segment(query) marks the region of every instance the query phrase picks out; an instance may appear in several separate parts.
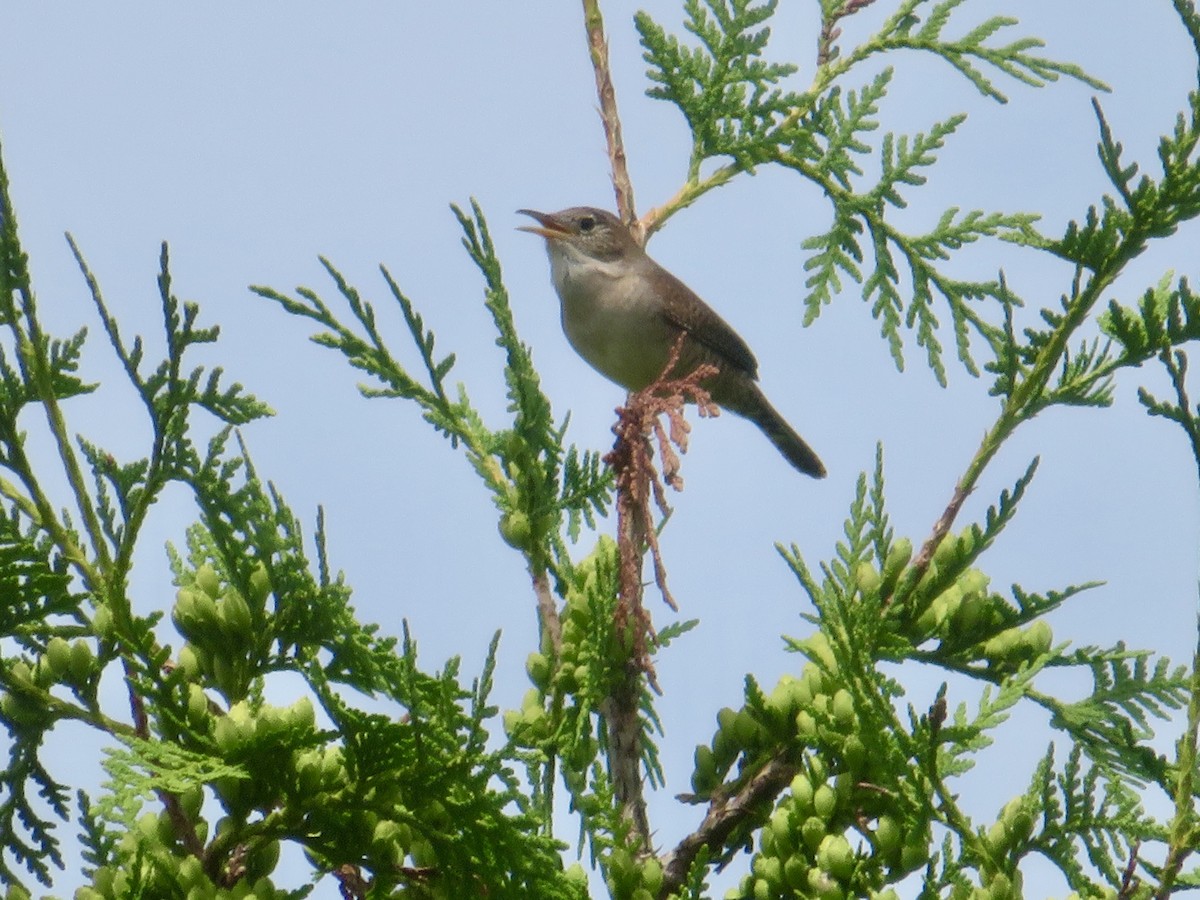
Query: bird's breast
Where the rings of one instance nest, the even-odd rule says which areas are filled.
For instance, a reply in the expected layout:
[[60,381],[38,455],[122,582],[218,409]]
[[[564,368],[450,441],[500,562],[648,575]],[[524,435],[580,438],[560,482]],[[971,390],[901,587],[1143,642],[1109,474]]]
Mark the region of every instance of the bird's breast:
[[603,375],[630,390],[638,390],[653,381],[664,368],[674,335],[661,313],[661,304],[638,273],[620,262],[606,263],[592,260],[585,266],[552,257],[552,277],[561,302],[562,325],[569,342],[582,357]]

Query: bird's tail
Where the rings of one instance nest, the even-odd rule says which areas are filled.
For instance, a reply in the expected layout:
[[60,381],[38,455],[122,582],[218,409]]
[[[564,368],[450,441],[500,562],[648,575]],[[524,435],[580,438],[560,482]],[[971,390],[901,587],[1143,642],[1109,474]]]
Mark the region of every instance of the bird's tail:
[[789,463],[799,471],[815,478],[822,478],[826,476],[826,469],[815,452],[773,408],[765,404],[765,414],[753,420]]
[[823,478],[827,474],[824,465],[813,450],[772,406],[755,382],[745,379],[736,392],[738,398],[724,397],[717,401],[733,412],[754,422],[791,465],[799,471],[815,478]]

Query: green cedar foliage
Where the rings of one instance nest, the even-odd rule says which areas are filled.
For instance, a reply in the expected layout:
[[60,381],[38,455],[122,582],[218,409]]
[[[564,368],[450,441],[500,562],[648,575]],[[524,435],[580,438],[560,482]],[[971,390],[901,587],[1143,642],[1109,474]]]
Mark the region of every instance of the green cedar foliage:
[[[946,36],[947,27],[965,16],[963,0],[903,1],[876,34],[844,55],[834,40],[837,22],[871,4],[853,0],[823,3],[822,64],[807,92],[787,91],[779,83],[799,67],[765,61],[775,0],[685,0],[685,28],[700,41],[691,48],[641,13],[636,19],[653,83],[647,94],[677,105],[691,128],[693,145],[687,183],[667,209],[667,215],[757,165],[775,163],[820,186],[832,207],[831,225],[824,233],[806,237],[806,322],[812,322],[844,287],[843,278],[860,283],[898,367],[904,366],[903,331],[913,331],[935,376],[944,383],[946,375],[937,303],[945,303],[960,360],[972,374],[977,370],[970,350],[972,334],[987,338],[992,329],[979,315],[977,303],[1002,291],[999,280],[964,281],[948,274],[940,265],[960,246],[988,237],[1033,241],[1036,215],[947,209],[931,232],[914,235],[904,233],[888,219],[889,209],[905,208],[904,190],[921,186],[944,143],[966,120],[960,113],[913,135],[886,134],[875,148],[868,137],[879,128],[878,113],[893,74],[888,67],[857,89],[843,84],[865,59],[884,53],[915,49],[933,53],[967,77],[987,98],[1006,101],[988,71],[1038,87],[1065,75],[1099,88],[1104,86],[1075,66],[1039,56],[1040,40],[1022,37],[1002,45],[993,39],[1017,20],[993,15],[957,39]],[[702,162],[724,156],[732,159],[712,171],[703,171]],[[879,175],[870,179],[866,167],[877,153]]]
[[[176,298],[164,246],[158,280],[166,349],[157,363],[141,337],[126,340],[75,244],[71,243],[114,350],[145,409],[152,431],[145,457],[125,462],[84,436],[72,442],[61,402],[93,390],[76,376],[86,334],[60,339],[44,333],[0,165],[0,315],[13,349],[0,357],[0,582],[3,586],[0,717],[10,744],[0,796],[0,878],[12,898],[28,896],[21,882],[29,875],[48,885],[63,859],[58,827],[71,819],[71,790],[42,765],[41,752],[56,722],[75,719],[112,737],[104,767],[110,778],[97,797],[78,791],[79,821],[90,883],[76,898],[299,898],[311,889],[285,891],[270,880],[284,842],[303,846],[316,880],[347,865],[366,873],[372,895],[465,896],[579,898],[579,873],[564,873],[560,843],[545,832],[517,772],[523,761],[509,746],[488,744],[498,712],[490,703],[495,643],[476,678],[465,684],[456,659],[434,674],[418,667],[415,641],[383,637],[356,618],[344,578],[330,572],[321,520],[310,552],[300,523],[274,488],[260,479],[235,428],[271,413],[218,370],[189,366],[185,358],[194,346],[216,342],[219,329],[199,325],[200,306]],[[467,440],[531,442],[536,471],[503,496],[519,508],[577,523],[603,510],[607,480],[592,455],[556,454],[558,434],[526,364],[510,381],[519,410],[516,437],[470,430],[479,422],[465,399],[449,400],[440,385],[449,364],[432,362],[432,340],[406,305],[414,335],[424,342],[434,388],[424,392],[397,369],[388,384],[397,394],[427,398],[431,422]],[[141,609],[125,588],[146,513],[172,482],[189,488],[198,519],[186,536],[186,552],[170,551],[178,591],[173,605]],[[29,405],[41,406],[67,475],[72,507],[60,510],[41,488],[48,460],[30,460],[16,418]],[[282,671],[301,676],[309,692],[285,708],[263,700],[264,679]],[[114,667],[124,680],[134,724],[101,703],[100,678]],[[362,711],[350,699],[355,696],[387,699],[405,712],[401,719]],[[487,299],[501,329],[512,329],[501,287]],[[176,635],[160,645],[155,630],[168,610]],[[485,232],[474,246],[481,266],[494,262]],[[209,440],[197,445],[202,415],[218,423]],[[535,495],[560,470],[569,473],[566,486]],[[475,460],[487,475],[502,471],[482,454]],[[514,369],[525,358],[513,339]],[[371,311],[360,305],[364,326],[371,328]]]
[[[44,333],[1,166],[0,172],[0,719],[11,745],[0,785],[0,877],[10,898],[28,897],[23,879],[51,883],[73,794],[41,761],[56,722],[72,720],[109,736],[104,787],[73,796],[90,882],[77,899],[303,897],[272,880],[282,845],[302,847],[315,881],[335,877],[347,897],[585,897],[588,880],[581,865],[564,868],[553,799],[565,793],[587,861],[598,866],[612,898],[708,897],[710,875],[749,854],[732,896],[1017,898],[1030,857],[1046,859],[1079,896],[1162,896],[1200,886],[1197,737],[1200,726],[1200,655],[1188,670],[1140,649],[1072,646],[1044,617],[1094,585],[993,589],[987,557],[1033,486],[1038,460],[974,523],[955,520],[992,459],[1018,426],[1058,406],[1107,407],[1118,371],[1153,363],[1164,367],[1172,395],[1139,394],[1148,412],[1181,429],[1200,469],[1200,409],[1190,395],[1187,346],[1200,336],[1200,303],[1185,279],[1164,275],[1130,306],[1107,296],[1131,259],[1200,214],[1200,85],[1159,145],[1158,171],[1139,175],[1096,103],[1100,163],[1112,188],[1057,237],[1042,234],[1032,213],[945,209],[927,233],[907,234],[894,221],[966,118],[957,113],[909,134],[876,134],[894,69],[863,70],[864,61],[919,51],[936,56],[988,99],[1006,103],[1005,80],[1039,87],[1064,76],[1104,89],[1078,67],[1051,59],[1005,15],[980,16],[971,0],[821,0],[815,72],[807,90],[792,85],[804,64],[769,60],[774,0],[683,0],[685,37],[637,14],[651,96],[677,106],[693,135],[684,183],[649,227],[760,166],[777,166],[816,186],[831,204],[828,228],[804,237],[806,277],[798,292],[810,322],[855,282],[899,367],[913,338],[938,382],[947,380],[945,343],[997,401],[997,414],[931,537],[919,543],[895,531],[887,510],[883,455],[859,478],[840,542],[815,566],[794,546],[779,548],[811,607],[808,633],[783,639],[803,659],[775,686],[746,677],[742,706],[718,710],[712,741],[697,747],[690,794],[700,824],[687,836],[656,833],[653,853],[640,846],[614,795],[606,704],[635,661],[625,632],[615,624],[619,553],[607,536],[578,553],[583,528],[605,531],[613,483],[597,452],[570,446],[514,325],[498,259],[481,208],[454,209],[504,356],[507,421],[486,423],[399,281],[382,268],[385,296],[397,305],[420,366],[401,364],[370,303],[326,260],[336,304],[310,289],[254,291],[319,328],[314,337],[366,376],[365,396],[411,402],[475,471],[496,505],[500,535],[527,563],[542,634],[526,661],[531,687],[519,708],[502,711],[490,703],[496,643],[468,679],[456,659],[427,672],[406,629],[399,641],[358,620],[345,577],[330,570],[321,518],[310,540],[281,495],[257,473],[239,430],[271,411],[215,370],[184,364],[194,346],[216,342],[219,333],[174,294],[164,246],[158,281],[166,343],[159,361],[141,337],[124,337],[78,247],[71,243],[113,349],[143,405],[152,432],[144,456],[126,461],[69,430],[62,402],[94,391],[78,374],[87,336]],[[1041,711],[1056,735],[1021,791],[982,819],[970,807],[961,782],[1021,706]],[[945,265],[963,245],[994,238],[1070,261],[1075,275],[1033,323],[1002,275],[963,279]],[[171,483],[190,489],[197,519],[171,560],[178,594],[169,606],[128,595],[128,575],[148,511]],[[29,459],[18,418],[36,406],[67,478],[67,508],[44,491],[45,461]],[[643,683],[637,760],[649,789],[663,788],[656,695]],[[902,674],[915,665],[943,670],[947,681],[930,705],[906,700]],[[301,678],[307,692],[287,707],[265,702],[264,679],[285,671]],[[840,26],[875,3],[887,8],[874,34],[845,47]],[[105,672],[121,677],[133,715],[103,708],[98,685]],[[1046,674],[1079,672],[1089,687],[1070,701],[1049,692]],[[1172,716],[1187,721],[1172,755],[1154,748],[1155,726]],[[1200,58],[1200,17],[1189,0],[1171,1]],[[648,651],[660,654],[695,622],[660,628]],[[358,698],[390,700],[402,716],[362,711]],[[1152,817],[1144,801],[1156,791],[1172,805],[1167,817]],[[965,682],[980,688],[970,702],[956,698]]]

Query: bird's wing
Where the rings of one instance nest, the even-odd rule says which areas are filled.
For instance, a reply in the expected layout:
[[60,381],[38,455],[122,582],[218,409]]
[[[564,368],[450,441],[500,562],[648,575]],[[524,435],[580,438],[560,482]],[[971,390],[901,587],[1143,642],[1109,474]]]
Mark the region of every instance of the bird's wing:
[[[757,379],[757,360],[748,345],[718,314],[677,278],[659,266],[660,271],[678,287],[680,293],[668,292],[669,300],[663,306],[662,313],[670,323],[686,331],[699,342],[728,362],[747,374],[753,379]],[[690,298],[691,302],[687,302],[684,298]]]

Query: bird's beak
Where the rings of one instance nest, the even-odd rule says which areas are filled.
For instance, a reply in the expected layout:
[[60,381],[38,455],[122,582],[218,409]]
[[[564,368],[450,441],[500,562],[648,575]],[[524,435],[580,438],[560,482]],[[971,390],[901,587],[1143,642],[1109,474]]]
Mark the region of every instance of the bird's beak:
[[567,237],[570,233],[566,225],[552,215],[528,209],[519,209],[517,213],[529,216],[536,220],[540,225],[530,225],[518,226],[517,230],[520,230],[539,235],[548,240],[561,240]]

